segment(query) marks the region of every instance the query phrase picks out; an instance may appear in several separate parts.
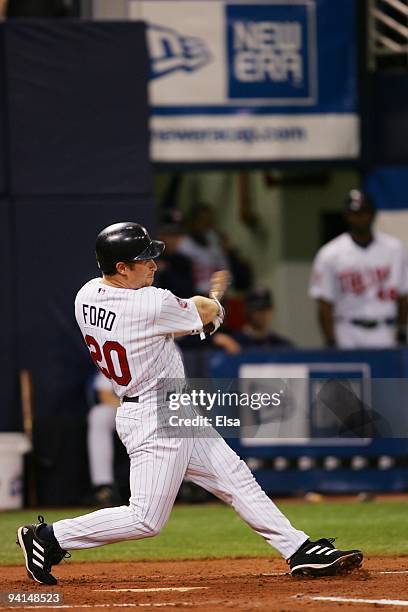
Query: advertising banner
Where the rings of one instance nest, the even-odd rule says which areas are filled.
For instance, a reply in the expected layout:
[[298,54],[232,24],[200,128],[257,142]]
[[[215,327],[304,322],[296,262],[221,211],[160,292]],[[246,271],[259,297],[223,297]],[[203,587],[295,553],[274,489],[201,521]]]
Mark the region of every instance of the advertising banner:
[[146,20],[150,59],[151,151],[152,161],[171,162],[330,160],[356,158],[359,153],[359,122],[357,113],[355,17],[353,0],[257,0],[253,2],[238,0],[129,0],[129,16]]

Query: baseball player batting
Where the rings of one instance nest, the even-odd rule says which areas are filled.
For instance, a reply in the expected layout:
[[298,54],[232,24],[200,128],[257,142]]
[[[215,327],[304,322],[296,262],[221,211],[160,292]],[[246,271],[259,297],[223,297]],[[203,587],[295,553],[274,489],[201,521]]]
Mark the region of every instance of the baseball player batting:
[[121,402],[116,418],[116,428],[130,458],[130,505],[103,509],[72,519],[61,520],[49,525],[39,516],[39,523],[22,526],[17,530],[17,542],[22,548],[29,577],[39,583],[53,585],[58,582],[50,570],[73,550],[90,548],[124,540],[136,540],[157,535],[167,522],[179,488],[185,476],[232,506],[248,525],[281,553],[288,562],[292,575],[327,575],[347,572],[361,565],[363,554],[358,550],[341,551],[333,546],[333,539],[322,539],[312,542],[305,533],[294,528],[260,487],[246,465],[213,429],[210,437],[160,437],[157,430],[158,392],[166,379],[184,379],[184,367],[173,337],[210,328],[215,331],[223,321],[224,311],[220,303],[228,282],[228,274],[222,271],[215,273],[211,280],[210,297],[196,296],[183,301],[167,290],[152,287],[156,267],[155,260],[164,250],[164,242],[151,240],[145,228],[134,222],[122,222],[110,226],[101,231],[96,240],[96,256],[103,277],[91,279],[78,292],[75,303],[76,318],[93,361],[109,380]]

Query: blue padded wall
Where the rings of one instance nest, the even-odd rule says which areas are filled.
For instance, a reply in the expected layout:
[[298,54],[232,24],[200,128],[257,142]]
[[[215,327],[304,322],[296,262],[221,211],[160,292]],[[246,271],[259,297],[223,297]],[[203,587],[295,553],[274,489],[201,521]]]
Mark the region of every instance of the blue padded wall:
[[7,187],[6,158],[6,142],[5,142],[7,130],[6,100],[6,85],[5,74],[4,51],[4,23],[0,23],[0,194],[5,194]]
[[19,398],[16,330],[15,305],[14,279],[16,269],[13,257],[12,239],[13,238],[10,201],[0,198],[0,226],[1,230],[0,251],[0,264],[2,272],[2,283],[0,305],[0,431],[11,431],[20,429],[22,422]]
[[10,20],[6,25],[6,60],[8,79],[10,131],[11,135],[11,188],[14,194],[79,194],[148,193],[151,189],[151,175],[148,158],[147,54],[144,23],[140,22],[91,22],[64,20]]

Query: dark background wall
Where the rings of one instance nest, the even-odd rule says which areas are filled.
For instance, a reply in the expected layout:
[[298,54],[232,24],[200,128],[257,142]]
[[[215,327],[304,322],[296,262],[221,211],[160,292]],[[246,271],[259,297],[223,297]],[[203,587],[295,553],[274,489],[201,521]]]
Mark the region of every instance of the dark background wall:
[[408,165],[408,72],[404,70],[381,71],[368,75],[365,82],[365,102],[363,110],[363,160],[365,168],[369,171],[376,166],[397,165]]
[[93,368],[74,319],[73,304],[76,292],[88,279],[98,275],[94,253],[95,236],[105,225],[121,220],[136,220],[153,228],[152,179],[148,150],[147,55],[144,24],[139,22],[114,23],[96,22],[11,20],[0,24],[0,191],[0,225],[1,229],[0,258],[3,280],[0,304],[0,402],[0,431],[22,428],[17,375],[23,367],[32,373],[34,421],[34,455],[39,503],[78,503],[87,486],[87,463],[85,451],[87,388]]
[[5,154],[6,142],[7,116],[5,111],[6,109],[6,93],[5,70],[5,59],[4,55],[5,51],[4,36],[4,28],[0,26],[0,194],[5,194],[7,190],[6,153]]
[[14,194],[129,194],[150,193],[151,179],[147,151],[148,142],[146,84],[147,56],[144,37],[144,24],[131,22],[123,23],[57,21],[49,20],[31,22],[12,20],[5,25],[9,122],[11,134],[10,152],[11,158],[11,188]]

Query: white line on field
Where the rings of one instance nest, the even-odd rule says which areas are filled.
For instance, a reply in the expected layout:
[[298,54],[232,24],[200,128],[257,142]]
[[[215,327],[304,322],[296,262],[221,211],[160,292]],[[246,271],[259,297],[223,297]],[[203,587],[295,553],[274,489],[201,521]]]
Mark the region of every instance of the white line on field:
[[165,592],[169,591],[186,592],[194,590],[207,589],[210,587],[203,587],[161,587],[155,588],[131,588],[109,589],[93,589],[94,592],[133,592],[137,593],[156,592]]
[[[386,574],[408,574],[408,570],[391,570],[387,571],[373,570],[367,570],[371,572],[369,573]],[[264,577],[273,576],[285,576],[289,575],[289,572],[272,572],[268,573],[261,573],[259,574],[253,573],[249,575],[256,577],[257,576],[266,576]]]
[[[187,606],[191,606],[192,604],[185,602],[174,602],[152,603],[135,603],[111,603],[103,604],[105,603],[85,604],[64,604],[49,606],[51,605],[36,605],[18,606],[14,605],[5,607],[8,609],[12,608],[13,610],[26,609],[65,609],[90,608],[88,609],[97,608],[127,608],[150,607],[162,607]],[[0,606],[0,609],[4,609],[4,606]]]
[[[306,596],[306,598],[315,601],[329,602],[340,603],[357,603],[377,605],[408,606],[408,600],[379,599],[369,599],[361,598],[341,597],[317,596]],[[294,596],[291,598],[299,598],[298,596]]]
[[[391,570],[387,571],[373,570],[367,570],[371,572],[369,573],[386,574],[408,574],[408,570]],[[254,573],[249,575],[256,577],[257,576],[266,576],[264,577],[273,576],[285,576],[289,575],[289,572],[271,572],[269,573],[262,573],[258,574]]]

